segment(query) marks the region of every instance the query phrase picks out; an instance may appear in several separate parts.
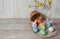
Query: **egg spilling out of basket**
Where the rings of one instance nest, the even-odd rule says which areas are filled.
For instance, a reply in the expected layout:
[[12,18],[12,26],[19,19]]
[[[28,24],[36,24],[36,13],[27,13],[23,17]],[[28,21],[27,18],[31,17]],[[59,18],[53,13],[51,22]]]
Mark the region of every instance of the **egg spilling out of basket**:
[[51,22],[53,21],[49,21],[48,19],[43,21],[39,20],[34,20],[36,21],[32,22],[32,29],[34,33],[37,33],[44,36],[48,35],[50,33],[54,32],[55,28],[54,30],[54,27],[52,27],[52,23]]
[[44,16],[39,12],[37,11],[33,11],[32,13],[31,11],[30,17],[32,28],[32,29],[34,33],[43,37],[50,37],[56,34],[56,29],[54,25],[52,24],[52,20],[50,20]]

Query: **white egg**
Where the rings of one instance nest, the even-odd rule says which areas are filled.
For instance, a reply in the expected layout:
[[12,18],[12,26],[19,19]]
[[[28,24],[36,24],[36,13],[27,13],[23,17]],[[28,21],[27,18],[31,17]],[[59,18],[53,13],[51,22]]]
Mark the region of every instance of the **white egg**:
[[48,28],[49,32],[53,32],[54,30],[54,28],[52,27],[50,27]]

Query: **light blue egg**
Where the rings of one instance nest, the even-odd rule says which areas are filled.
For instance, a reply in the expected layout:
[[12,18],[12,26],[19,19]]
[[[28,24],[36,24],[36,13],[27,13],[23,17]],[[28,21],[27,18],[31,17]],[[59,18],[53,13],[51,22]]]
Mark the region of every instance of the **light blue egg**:
[[38,28],[36,27],[34,27],[32,28],[35,33],[39,32],[38,31]]
[[51,23],[47,22],[46,25],[47,28],[51,27]]

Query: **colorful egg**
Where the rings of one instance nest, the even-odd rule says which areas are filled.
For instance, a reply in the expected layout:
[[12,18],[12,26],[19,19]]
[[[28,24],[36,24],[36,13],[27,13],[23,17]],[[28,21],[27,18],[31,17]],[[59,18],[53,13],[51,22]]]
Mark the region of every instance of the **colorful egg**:
[[53,27],[49,27],[48,30],[49,32],[53,32],[54,30],[54,28]]
[[41,31],[42,30],[45,30],[47,28],[44,26],[40,26]]
[[46,31],[42,30],[40,30],[40,34],[42,35],[46,35]]
[[43,23],[40,23],[39,26],[45,26],[45,25],[44,21]]
[[42,23],[42,21],[41,20],[37,20],[38,24]]
[[33,27],[33,32],[37,33],[38,32],[38,28],[37,27]]
[[47,28],[51,27],[51,23],[47,22],[46,26]]

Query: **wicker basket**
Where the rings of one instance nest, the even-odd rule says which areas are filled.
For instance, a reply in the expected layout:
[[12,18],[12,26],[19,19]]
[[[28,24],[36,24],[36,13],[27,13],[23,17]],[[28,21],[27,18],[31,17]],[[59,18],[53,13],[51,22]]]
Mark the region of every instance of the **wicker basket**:
[[[38,33],[34,33],[38,36],[41,37],[52,37],[56,35],[57,31],[55,25],[53,25],[53,26],[55,30],[55,31],[51,33],[46,35],[47,36],[43,36]],[[32,17],[33,16],[37,14],[40,13],[37,11],[33,11],[32,13],[31,11],[30,17],[30,21],[31,23],[32,21],[31,22]],[[31,30],[32,28],[32,23],[31,24]],[[33,31],[33,30],[32,29],[32,31]],[[37,13],[37,12],[38,12],[38,13]]]

